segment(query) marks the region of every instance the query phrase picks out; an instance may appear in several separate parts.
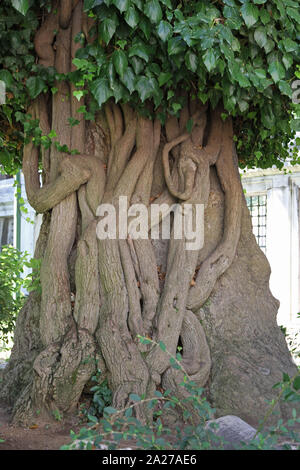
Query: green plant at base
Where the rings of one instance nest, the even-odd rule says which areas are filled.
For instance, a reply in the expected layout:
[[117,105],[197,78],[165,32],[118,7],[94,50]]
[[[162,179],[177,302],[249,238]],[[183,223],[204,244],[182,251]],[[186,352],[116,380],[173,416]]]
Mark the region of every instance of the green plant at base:
[[[16,318],[26,298],[21,289],[26,289],[28,292],[40,289],[39,284],[39,276],[40,260],[34,259],[29,260],[29,256],[27,252],[23,253],[9,245],[3,246],[0,252],[0,340],[6,342],[13,331]],[[24,272],[24,266],[32,269],[32,273],[28,274],[25,278],[20,277]]]
[[[117,410],[110,406],[103,409],[103,418],[98,421],[95,416],[90,417],[90,426],[81,429],[78,434],[71,432],[72,443],[62,447],[63,450],[82,449],[90,450],[104,443],[110,451],[117,448],[122,440],[133,440],[136,448],[150,450],[184,449],[199,450],[223,450],[227,443],[216,433],[218,428],[217,423],[212,423],[208,428],[207,421],[212,419],[215,411],[203,395],[204,390],[192,381],[184,371],[181,365],[181,356],[178,352],[175,358],[170,354],[163,343],[156,343],[148,338],[138,337],[143,344],[151,343],[159,346],[164,352],[170,356],[170,364],[172,368],[179,369],[185,374],[181,387],[189,393],[187,397],[180,400],[169,390],[162,391],[157,390],[154,397],[150,398],[141,397],[135,394],[129,396],[131,403],[125,409]],[[292,445],[300,449],[300,437],[294,428],[300,421],[294,408],[292,415],[285,426],[281,420],[274,426],[269,429],[265,429],[266,421],[271,414],[275,414],[275,407],[281,399],[287,402],[300,402],[300,373],[290,379],[285,373],[282,381],[273,387],[280,388],[280,392],[276,400],[273,400],[253,439],[247,443],[241,442],[239,446],[235,446],[236,449],[245,450],[290,449]],[[171,429],[164,424],[166,413],[173,409],[181,410],[184,423],[180,425],[176,425]],[[143,424],[134,414],[135,408],[141,406],[153,410],[153,425]],[[283,440],[290,442],[282,444]]]
[[107,379],[102,380],[101,377],[102,374],[100,369],[98,369],[96,374],[92,378],[91,380],[96,383],[90,390],[93,394],[92,403],[87,409],[85,405],[81,407],[82,414],[86,417],[92,422],[96,419],[98,423],[98,418],[102,416],[104,411],[105,407],[110,406],[112,402],[112,393],[108,386]]
[[53,415],[56,421],[62,421],[62,416],[59,410],[57,409],[56,408],[53,412]]

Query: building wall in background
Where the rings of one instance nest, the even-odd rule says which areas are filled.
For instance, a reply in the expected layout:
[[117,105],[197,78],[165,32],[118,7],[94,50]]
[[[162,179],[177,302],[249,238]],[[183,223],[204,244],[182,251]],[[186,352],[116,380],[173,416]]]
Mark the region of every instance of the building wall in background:
[[[299,270],[299,198],[300,176],[300,166],[281,171],[277,170],[252,170],[242,175],[242,182],[247,200],[262,198],[266,201],[266,208],[265,229],[266,237],[263,249],[269,261],[271,268],[270,287],[273,295],[281,302],[277,319],[278,324],[291,327],[295,324],[299,329],[299,320],[298,316],[300,299]],[[253,216],[253,231],[257,236],[256,220]],[[260,238],[256,237],[259,245]]]

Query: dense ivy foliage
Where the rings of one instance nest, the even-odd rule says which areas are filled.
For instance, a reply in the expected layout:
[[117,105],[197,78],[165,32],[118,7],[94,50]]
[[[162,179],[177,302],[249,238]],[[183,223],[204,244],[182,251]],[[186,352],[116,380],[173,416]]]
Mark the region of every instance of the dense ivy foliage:
[[[109,99],[114,98],[116,102],[127,102],[142,112],[157,112],[163,122],[167,113],[178,115],[189,93],[214,107],[222,100],[225,112],[233,116],[238,151],[241,167],[250,166],[269,167],[275,164],[281,168],[285,159],[291,155],[288,145],[298,127],[297,106],[292,98],[293,92],[299,97],[293,88],[297,78],[297,66],[300,62],[300,21],[299,0],[204,0],[200,1],[172,0],[84,0],[84,11],[95,20],[88,43],[83,32],[75,39],[82,43],[74,63],[78,69],[66,77],[36,65],[33,44],[34,33],[51,6],[50,1],[4,0],[0,7],[0,58],[1,64],[0,77],[7,85],[7,104],[0,107],[0,137],[2,145],[0,160],[7,170],[12,170],[19,159],[22,142],[22,125],[27,104],[45,90],[56,93],[55,80],[67,79],[76,84],[75,96],[79,99],[87,94],[86,106],[80,109],[86,119],[94,119],[95,112]],[[292,163],[299,163],[295,151]]]
[[[34,259],[30,260],[27,252],[23,253],[9,245],[1,246],[0,255],[0,341],[7,342],[14,331],[15,323],[16,318],[25,301],[24,288],[28,292],[35,290],[40,292],[40,287],[38,273],[40,265],[40,260]],[[34,274],[29,274],[24,277],[24,267],[32,269]]]

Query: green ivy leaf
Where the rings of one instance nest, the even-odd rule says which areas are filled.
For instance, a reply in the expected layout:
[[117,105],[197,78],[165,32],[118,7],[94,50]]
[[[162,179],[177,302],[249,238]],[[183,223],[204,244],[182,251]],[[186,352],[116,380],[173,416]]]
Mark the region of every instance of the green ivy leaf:
[[128,61],[125,52],[120,49],[115,51],[114,52],[112,55],[112,59],[115,69],[120,76],[123,77],[124,73],[126,70],[128,66]]
[[281,92],[285,95],[292,97],[292,89],[288,82],[280,80],[278,85]]
[[41,78],[37,76],[35,76],[27,79],[26,84],[27,89],[28,87],[30,97],[34,99],[43,91],[46,85],[45,81]]
[[287,52],[293,52],[298,51],[299,47],[299,45],[294,41],[289,38],[285,38],[283,42],[284,47]]
[[142,59],[146,62],[148,62],[150,57],[148,47],[141,41],[134,43],[133,45],[129,50],[129,57],[136,56],[140,57]]
[[100,78],[93,81],[90,85],[90,90],[93,95],[95,98],[100,108],[113,94],[111,89],[109,86],[109,82],[107,78]]
[[252,26],[258,21],[259,17],[259,10],[256,6],[251,3],[247,1],[241,8],[241,13],[244,20],[248,28]]
[[185,61],[187,68],[193,72],[196,72],[198,64],[198,58],[196,54],[190,50],[189,50],[185,56]]
[[132,67],[127,67],[122,77],[121,78],[122,83],[126,86],[130,93],[131,95],[135,88],[135,81],[136,77],[131,68]]
[[166,6],[171,10],[173,9],[173,6],[171,0],[160,0],[160,2]]
[[267,24],[271,21],[271,17],[269,12],[265,9],[261,9],[260,12],[260,18],[262,22],[265,26]]
[[171,37],[173,29],[171,25],[166,21],[161,21],[158,26],[157,29],[157,31],[158,35],[163,42],[165,42]]
[[160,22],[162,18],[162,11],[158,0],[151,0],[144,3],[146,3],[146,4],[144,8],[144,12],[146,16],[150,19],[151,22],[156,24]]
[[154,96],[156,94],[157,94],[158,89],[158,85],[155,79],[144,76],[141,77],[136,80],[136,87],[135,87],[139,94],[142,102],[143,102],[147,99]]
[[152,32],[152,25],[148,18],[144,17],[143,17],[139,23],[139,27],[143,32],[147,40],[149,40],[150,37]]
[[261,111],[261,116],[262,122],[267,129],[271,129],[274,127],[276,119],[271,105],[266,105]]
[[172,77],[173,76],[172,73],[168,72],[161,72],[158,78],[158,82],[160,87],[167,83]]
[[293,56],[290,54],[285,54],[282,58],[283,63],[287,71],[292,65],[293,63]]
[[254,38],[257,44],[262,48],[266,45],[268,39],[267,36],[265,28],[261,26],[256,29],[254,33]]
[[208,71],[211,72],[216,66],[217,60],[215,55],[213,49],[210,49],[206,51],[203,57],[203,61]]
[[99,32],[100,38],[107,44],[108,44],[115,33],[117,26],[118,21],[114,18],[106,18],[100,23]]
[[275,62],[271,62],[268,68],[268,70],[273,79],[273,80],[276,84],[279,80],[282,80],[285,76],[285,69],[281,63],[277,61],[273,61]]
[[128,9],[130,5],[130,1],[128,0],[112,0],[112,2],[119,10],[122,13],[128,10]]
[[168,51],[169,55],[173,55],[181,53],[186,49],[186,45],[184,41],[182,40],[180,36],[178,36],[171,38],[168,42]]
[[294,19],[299,25],[300,23],[300,14],[298,10],[297,9],[288,7],[287,10],[286,10],[289,17]]
[[95,7],[100,5],[102,4],[104,0],[84,0],[84,11],[88,11]]
[[138,25],[139,21],[139,14],[135,7],[134,6],[130,6],[128,10],[126,11],[125,20],[127,23],[131,28],[135,28]]
[[130,56],[130,62],[133,68],[135,75],[140,75],[140,74],[144,68],[145,64],[143,60],[136,56],[132,56],[131,58]]
[[25,16],[29,8],[29,0],[12,0],[12,6],[19,12],[23,15]]
[[13,83],[13,79],[12,75],[8,70],[4,69],[3,69],[1,70],[0,71],[0,81],[3,81],[5,83],[6,87],[6,88],[10,88]]

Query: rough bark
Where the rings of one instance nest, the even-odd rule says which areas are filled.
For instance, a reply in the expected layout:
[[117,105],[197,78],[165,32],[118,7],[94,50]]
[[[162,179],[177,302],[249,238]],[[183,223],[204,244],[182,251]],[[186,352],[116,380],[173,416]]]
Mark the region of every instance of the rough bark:
[[[156,387],[169,388],[182,398],[182,373],[171,368],[168,355],[158,346],[143,347],[137,340],[137,335],[147,335],[157,343],[163,342],[170,353],[175,356],[179,342],[183,348],[183,366],[187,374],[201,387],[206,386],[211,402],[219,414],[235,414],[256,424],[266,409],[265,398],[272,398],[272,385],[280,380],[283,372],[291,374],[296,370],[276,321],[277,302],[271,295],[268,285],[270,272],[266,258],[256,244],[240,181],[231,120],[222,121],[222,107],[212,110],[188,99],[179,119],[170,116],[163,127],[158,120],[145,119],[128,106],[108,102],[93,123],[86,123],[75,111],[84,101],[77,103],[72,95],[73,86],[62,81],[57,84],[58,91],[51,99],[39,98],[31,107],[31,114],[39,119],[44,135],[54,128],[60,143],[80,152],[77,156],[64,155],[53,145],[49,152],[42,151],[44,178],[41,186],[38,170],[39,149],[31,141],[24,148],[23,168],[28,199],[37,212],[44,212],[44,222],[35,256],[42,259],[41,274],[42,295],[31,294],[18,319],[12,356],[6,370],[0,396],[11,403],[15,421],[30,421],[38,408],[40,416],[48,418],[58,410],[63,415],[74,412],[85,386],[99,365],[107,377],[113,394],[113,405],[121,409],[129,404],[131,392],[151,397]],[[96,238],[97,210],[100,203],[111,203],[119,214],[119,196],[127,196],[129,205],[143,202],[150,212],[152,204],[166,204],[161,220],[169,214],[171,204],[203,204],[205,208],[204,247],[195,251],[186,250],[186,238],[176,239],[173,226],[170,240],[137,240],[127,236],[101,240]],[[40,65],[54,65],[59,72],[66,73],[74,69],[72,61],[79,46],[72,40],[82,30],[87,34],[88,22],[82,11],[82,1],[66,1],[50,14],[36,35],[35,46]],[[143,421],[150,417],[141,406],[136,412]],[[79,125],[72,128],[67,125],[69,117],[78,119]],[[186,124],[191,117],[194,121],[191,133],[186,132]]]

